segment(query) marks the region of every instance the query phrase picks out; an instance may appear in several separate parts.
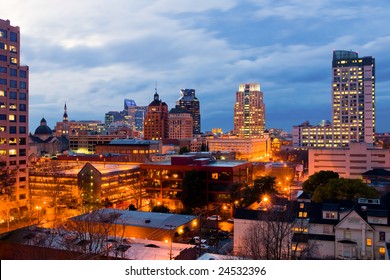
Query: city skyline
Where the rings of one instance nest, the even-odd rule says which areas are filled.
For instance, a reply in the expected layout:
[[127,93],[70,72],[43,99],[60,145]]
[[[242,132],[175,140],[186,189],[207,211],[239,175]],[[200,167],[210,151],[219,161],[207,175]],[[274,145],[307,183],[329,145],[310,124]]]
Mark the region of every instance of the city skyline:
[[244,83],[259,83],[264,94],[264,102],[266,106],[266,128],[275,127],[290,131],[293,125],[297,125],[307,120],[314,125],[324,119],[331,120],[331,58],[334,49],[356,51],[361,56],[373,56],[376,60],[376,94],[377,132],[388,131],[386,121],[390,116],[388,94],[390,83],[386,78],[390,70],[390,57],[385,47],[390,37],[386,29],[389,4],[385,1],[361,1],[357,3],[350,1],[311,1],[305,4],[294,1],[283,1],[276,4],[271,1],[198,1],[196,6],[177,1],[161,1],[149,3],[139,3],[135,1],[119,1],[114,5],[107,5],[103,1],[63,2],[41,0],[31,3],[17,0],[2,6],[2,19],[9,19],[12,25],[20,27],[22,40],[21,61],[30,67],[30,132],[38,125],[43,116],[51,127],[61,120],[63,107],[66,101],[70,120],[96,119],[104,121],[104,113],[113,110],[120,110],[124,99],[132,99],[144,107],[152,101],[156,80],[158,84],[158,93],[171,109],[180,96],[180,88],[194,88],[201,105],[202,131],[209,131],[214,127],[220,127],[225,131],[233,130],[233,117],[235,94],[238,85]]

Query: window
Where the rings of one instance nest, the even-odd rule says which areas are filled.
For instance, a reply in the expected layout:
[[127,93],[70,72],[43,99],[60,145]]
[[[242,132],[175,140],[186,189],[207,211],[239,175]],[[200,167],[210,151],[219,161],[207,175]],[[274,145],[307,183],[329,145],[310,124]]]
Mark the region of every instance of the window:
[[19,200],[23,200],[26,199],[26,194],[20,194],[19,196]]
[[0,120],[6,120],[6,114],[0,114]]
[[5,50],[7,50],[7,45],[5,43],[1,43],[0,41],[0,49]]
[[17,33],[11,31],[10,34],[10,41],[13,42],[17,42]]
[[17,77],[17,70],[12,68],[10,68],[10,76]]
[[0,38],[7,38],[7,31],[3,29],[0,29]]
[[26,149],[19,149],[19,155],[22,156],[26,156]]
[[27,83],[23,81],[20,81],[19,85],[20,89],[26,89],[27,85]]
[[22,111],[26,111],[26,104],[19,104],[19,110]]
[[9,95],[10,99],[17,99],[17,93],[15,92],[10,92],[10,97]]
[[26,127],[24,126],[20,126],[19,129],[19,133],[23,133],[21,134],[26,133]]
[[9,110],[15,111],[17,108],[16,104],[12,103],[11,103],[9,107],[11,109]]
[[16,65],[18,62],[17,58],[15,57],[10,57],[10,62],[11,64]]
[[19,99],[22,100],[26,100],[26,93],[24,92],[20,92],[19,95]]
[[21,123],[25,123],[26,121],[26,116],[24,115],[20,115],[19,118],[19,122]]
[[10,52],[13,53],[17,53],[17,49],[16,46],[10,45],[9,48]]
[[9,132],[11,133],[9,134],[16,134],[17,128],[16,130],[16,126],[10,126]]
[[[1,90],[0,91],[0,97],[6,97],[7,95],[5,91]],[[0,80],[1,80],[1,79],[0,78]]]
[[16,116],[12,114],[10,114],[9,117],[9,121],[12,122],[16,122]]
[[7,107],[5,102],[0,102],[0,107],[1,109],[5,109]]
[[7,68],[5,67],[0,67],[0,73],[7,73]]
[[7,56],[3,55],[0,55],[0,61],[7,61]]
[[385,232],[379,232],[379,240],[381,241],[385,241]]
[[27,76],[27,72],[24,70],[20,70],[19,74],[21,78],[26,78]]
[[16,138],[9,138],[9,144],[12,145],[16,145],[17,143],[17,142]]
[[306,218],[307,216],[307,212],[301,212],[301,210],[298,214],[299,217],[302,218]]
[[17,81],[15,80],[10,80],[10,88],[17,88]]
[[17,153],[16,149],[10,149],[9,152],[9,156],[16,156],[17,154]]
[[7,85],[7,79],[0,78],[0,85]]
[[366,241],[366,246],[372,246],[372,239],[371,238],[367,238]]

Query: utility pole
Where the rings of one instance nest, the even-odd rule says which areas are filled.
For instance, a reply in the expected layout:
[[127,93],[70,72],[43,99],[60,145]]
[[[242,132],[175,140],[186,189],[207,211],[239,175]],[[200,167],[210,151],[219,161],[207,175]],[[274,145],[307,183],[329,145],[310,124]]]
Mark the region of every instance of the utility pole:
[[169,227],[170,231],[170,248],[169,259],[172,260],[172,246],[173,240],[172,240],[173,238],[172,229],[176,227],[175,226],[170,224],[168,224],[164,226]]

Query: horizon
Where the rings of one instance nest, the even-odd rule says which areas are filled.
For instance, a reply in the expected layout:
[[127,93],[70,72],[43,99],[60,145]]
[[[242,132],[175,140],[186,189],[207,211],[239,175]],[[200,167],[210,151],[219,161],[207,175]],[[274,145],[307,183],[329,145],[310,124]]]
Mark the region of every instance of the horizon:
[[38,0],[33,3],[17,0],[2,6],[2,19],[11,21],[11,25],[20,27],[21,37],[21,63],[30,68],[29,101],[29,131],[38,126],[43,116],[51,127],[62,120],[63,106],[67,103],[70,120],[104,120],[105,112],[122,110],[124,99],[134,99],[138,105],[148,105],[153,98],[156,80],[160,97],[171,109],[179,97],[180,88],[193,88],[200,103],[202,132],[209,131],[213,128],[222,128],[223,132],[233,129],[233,111],[238,84],[255,82],[260,84],[266,109],[266,128],[279,128],[290,132],[293,126],[308,121],[312,124],[331,119],[331,65],[333,50],[352,50],[359,53],[359,57],[373,56],[376,60],[376,132],[389,131],[386,121],[390,116],[389,90],[390,54],[386,47],[390,41],[390,35],[386,28],[390,3],[383,0],[374,2],[365,0],[358,3],[350,1],[313,1],[306,3],[286,0],[275,3],[268,1],[236,0],[198,1],[196,6],[174,0],[143,3],[132,1],[118,0],[117,5],[110,5],[102,1],[85,0],[81,4],[75,0],[70,0],[65,3],[58,1]]

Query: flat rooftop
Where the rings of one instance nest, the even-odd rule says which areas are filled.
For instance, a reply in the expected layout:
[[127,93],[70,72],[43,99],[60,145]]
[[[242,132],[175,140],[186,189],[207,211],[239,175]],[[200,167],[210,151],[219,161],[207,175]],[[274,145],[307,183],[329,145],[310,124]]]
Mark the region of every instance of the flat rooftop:
[[[92,213],[96,214],[97,218],[113,217],[112,220],[106,221],[111,223],[115,223],[128,226],[135,226],[152,228],[165,229],[169,230],[168,224],[175,228],[192,221],[192,220],[196,219],[196,216],[190,215],[185,215],[165,213],[134,211],[114,209],[109,208],[105,208],[92,212]],[[91,215],[91,213],[87,213],[73,218],[71,219],[83,219],[89,215]],[[150,222],[144,222],[148,220]]]

